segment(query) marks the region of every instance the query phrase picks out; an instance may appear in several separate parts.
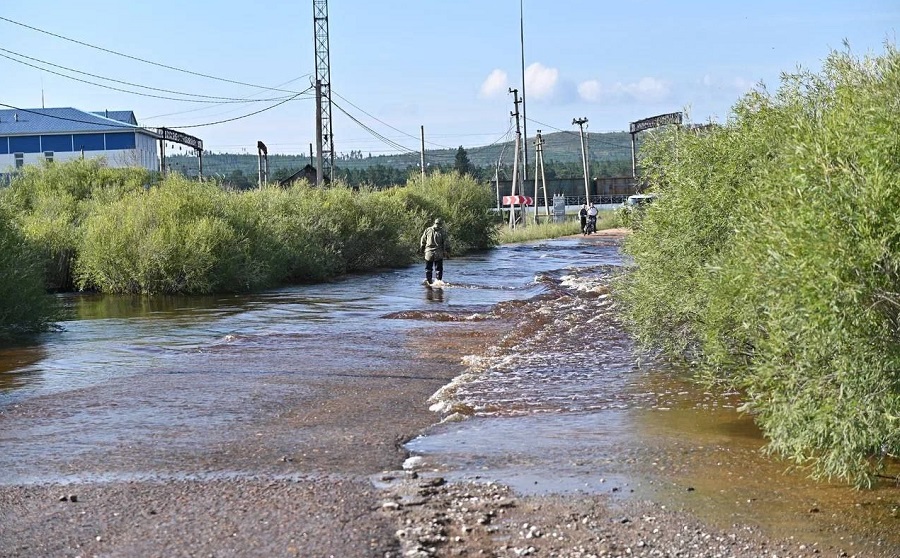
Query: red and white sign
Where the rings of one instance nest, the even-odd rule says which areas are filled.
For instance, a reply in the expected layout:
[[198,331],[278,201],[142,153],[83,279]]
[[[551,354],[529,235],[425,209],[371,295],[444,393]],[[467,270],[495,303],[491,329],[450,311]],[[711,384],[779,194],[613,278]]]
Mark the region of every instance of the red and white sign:
[[528,196],[503,196],[502,201],[502,205],[524,205],[529,206],[533,205],[533,198]]

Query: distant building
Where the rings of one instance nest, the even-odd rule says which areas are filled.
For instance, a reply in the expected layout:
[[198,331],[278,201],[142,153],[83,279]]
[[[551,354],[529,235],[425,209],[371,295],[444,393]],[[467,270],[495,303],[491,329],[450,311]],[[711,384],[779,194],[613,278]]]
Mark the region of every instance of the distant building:
[[[310,164],[306,164],[303,168],[286,178],[279,181],[279,185],[283,187],[290,186],[296,182],[301,181],[307,181],[310,185],[315,186],[317,182],[317,169]],[[325,181],[326,185],[329,181],[326,177]]]
[[63,161],[79,158],[104,158],[109,167],[141,167],[151,170],[159,170],[159,159],[157,151],[158,135],[154,130],[139,127],[133,111],[86,112],[73,108],[50,108],[46,109],[0,109],[0,173],[9,172],[28,164],[35,164],[43,160],[52,161]]

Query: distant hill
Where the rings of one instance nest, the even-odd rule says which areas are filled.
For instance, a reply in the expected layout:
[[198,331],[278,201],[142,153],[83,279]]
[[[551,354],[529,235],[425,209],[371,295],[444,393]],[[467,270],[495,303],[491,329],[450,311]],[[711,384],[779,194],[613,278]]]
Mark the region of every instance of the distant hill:
[[[631,161],[631,140],[629,132],[586,133],[587,148],[592,165],[598,162],[612,161]],[[204,153],[203,161],[204,175],[226,177],[238,171],[248,177],[255,177],[258,172],[258,159],[256,154]],[[403,170],[420,167],[420,153],[413,153],[389,155],[363,156],[361,152],[356,152],[353,157],[341,153],[335,160],[335,166],[341,169],[363,169],[378,166]],[[581,164],[582,158],[580,135],[575,131],[543,134],[544,162],[573,163]],[[485,146],[464,148],[472,165],[482,168],[493,169],[499,161],[505,166],[511,165],[514,142],[504,142]],[[309,155],[292,155],[270,154],[268,158],[271,178],[289,174],[311,163]],[[196,175],[198,165],[195,156],[179,155],[167,155],[167,164],[170,168],[191,176]],[[425,160],[427,165],[453,166],[458,147],[450,149],[426,149]],[[532,171],[535,159],[533,137],[528,141],[528,163]]]
[[[586,133],[587,146],[591,161],[599,161],[611,159],[631,159],[631,141],[630,134],[626,132],[615,132],[611,133]],[[582,162],[582,156],[579,132],[555,132],[542,135],[544,141],[543,150],[545,161],[569,162]],[[480,167],[495,167],[503,154],[502,164],[511,163],[514,141],[485,146],[465,148],[471,164]],[[382,155],[356,160],[335,162],[335,166],[368,166],[379,164],[391,167],[419,166],[420,160],[419,153],[402,155]],[[426,149],[425,155],[426,163],[431,162],[453,165],[458,147],[450,149]],[[529,162],[533,162],[534,146],[532,137],[528,143]]]

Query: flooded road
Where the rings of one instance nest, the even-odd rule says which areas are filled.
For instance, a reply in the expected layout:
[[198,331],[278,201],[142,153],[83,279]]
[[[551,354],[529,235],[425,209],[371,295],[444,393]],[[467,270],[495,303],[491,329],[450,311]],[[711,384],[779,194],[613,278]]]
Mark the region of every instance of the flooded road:
[[[446,262],[448,289],[423,289],[419,267],[350,277],[328,284],[291,287],[248,296],[155,299],[72,295],[64,299],[73,317],[34,346],[0,351],[0,485],[116,480],[179,479],[372,472],[361,456],[396,450],[364,436],[368,422],[390,421],[407,412],[430,413],[437,424],[406,443],[404,448],[450,478],[497,480],[523,493],[597,492],[624,498],[647,498],[690,511],[711,523],[761,525],[774,536],[823,541],[900,556],[900,489],[886,484],[866,492],[808,481],[802,472],[786,472],[787,465],[760,454],[764,441],[750,419],[737,413],[738,395],[705,393],[671,366],[636,351],[620,327],[609,287],[622,264],[616,239],[574,238],[512,246]],[[403,399],[411,380],[430,382],[434,394],[429,402]],[[379,403],[366,395],[371,388],[393,393],[395,400]]]

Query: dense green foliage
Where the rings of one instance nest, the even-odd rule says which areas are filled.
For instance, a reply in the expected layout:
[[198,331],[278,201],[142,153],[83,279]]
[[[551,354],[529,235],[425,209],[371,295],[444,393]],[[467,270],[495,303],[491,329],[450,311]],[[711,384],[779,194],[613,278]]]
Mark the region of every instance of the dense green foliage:
[[642,149],[642,165],[652,186],[662,197],[646,211],[625,247],[636,263],[618,287],[630,324],[640,341],[689,358],[712,381],[740,390],[770,442],[770,449],[812,469],[814,474],[867,485],[888,456],[900,455],[900,131],[900,54],[890,45],[881,57],[858,59],[848,53],[832,53],[820,74],[804,72],[784,76],[778,93],[752,92],[738,103],[728,124],[695,132],[674,128],[659,133]]
[[17,174],[12,186],[3,190],[3,200],[10,208],[19,227],[37,251],[44,256],[48,287],[55,289],[69,289],[72,285],[71,268],[80,238],[80,226],[83,220],[96,204],[102,204],[115,199],[128,192],[142,190],[150,181],[149,173],[141,169],[108,169],[96,160],[74,160],[64,164],[27,165]]
[[1,193],[3,202],[10,207],[18,230],[43,257],[48,284],[112,293],[185,294],[252,290],[285,283],[318,281],[344,273],[409,264],[415,259],[419,235],[435,216],[442,216],[448,225],[456,253],[488,248],[496,244],[493,219],[489,210],[494,200],[489,188],[455,174],[437,174],[388,190],[351,189],[341,185],[319,190],[302,184],[286,189],[274,187],[247,191],[225,190],[216,182],[196,182],[174,175],[152,186],[144,185],[149,177],[139,171],[108,169],[97,163],[78,161],[30,168]]
[[44,274],[41,265],[42,260],[27,242],[19,229],[14,225],[9,212],[5,207],[0,206],[0,286],[0,341],[7,341],[21,335],[44,331],[55,316],[56,310],[52,298],[47,295],[44,286]]

